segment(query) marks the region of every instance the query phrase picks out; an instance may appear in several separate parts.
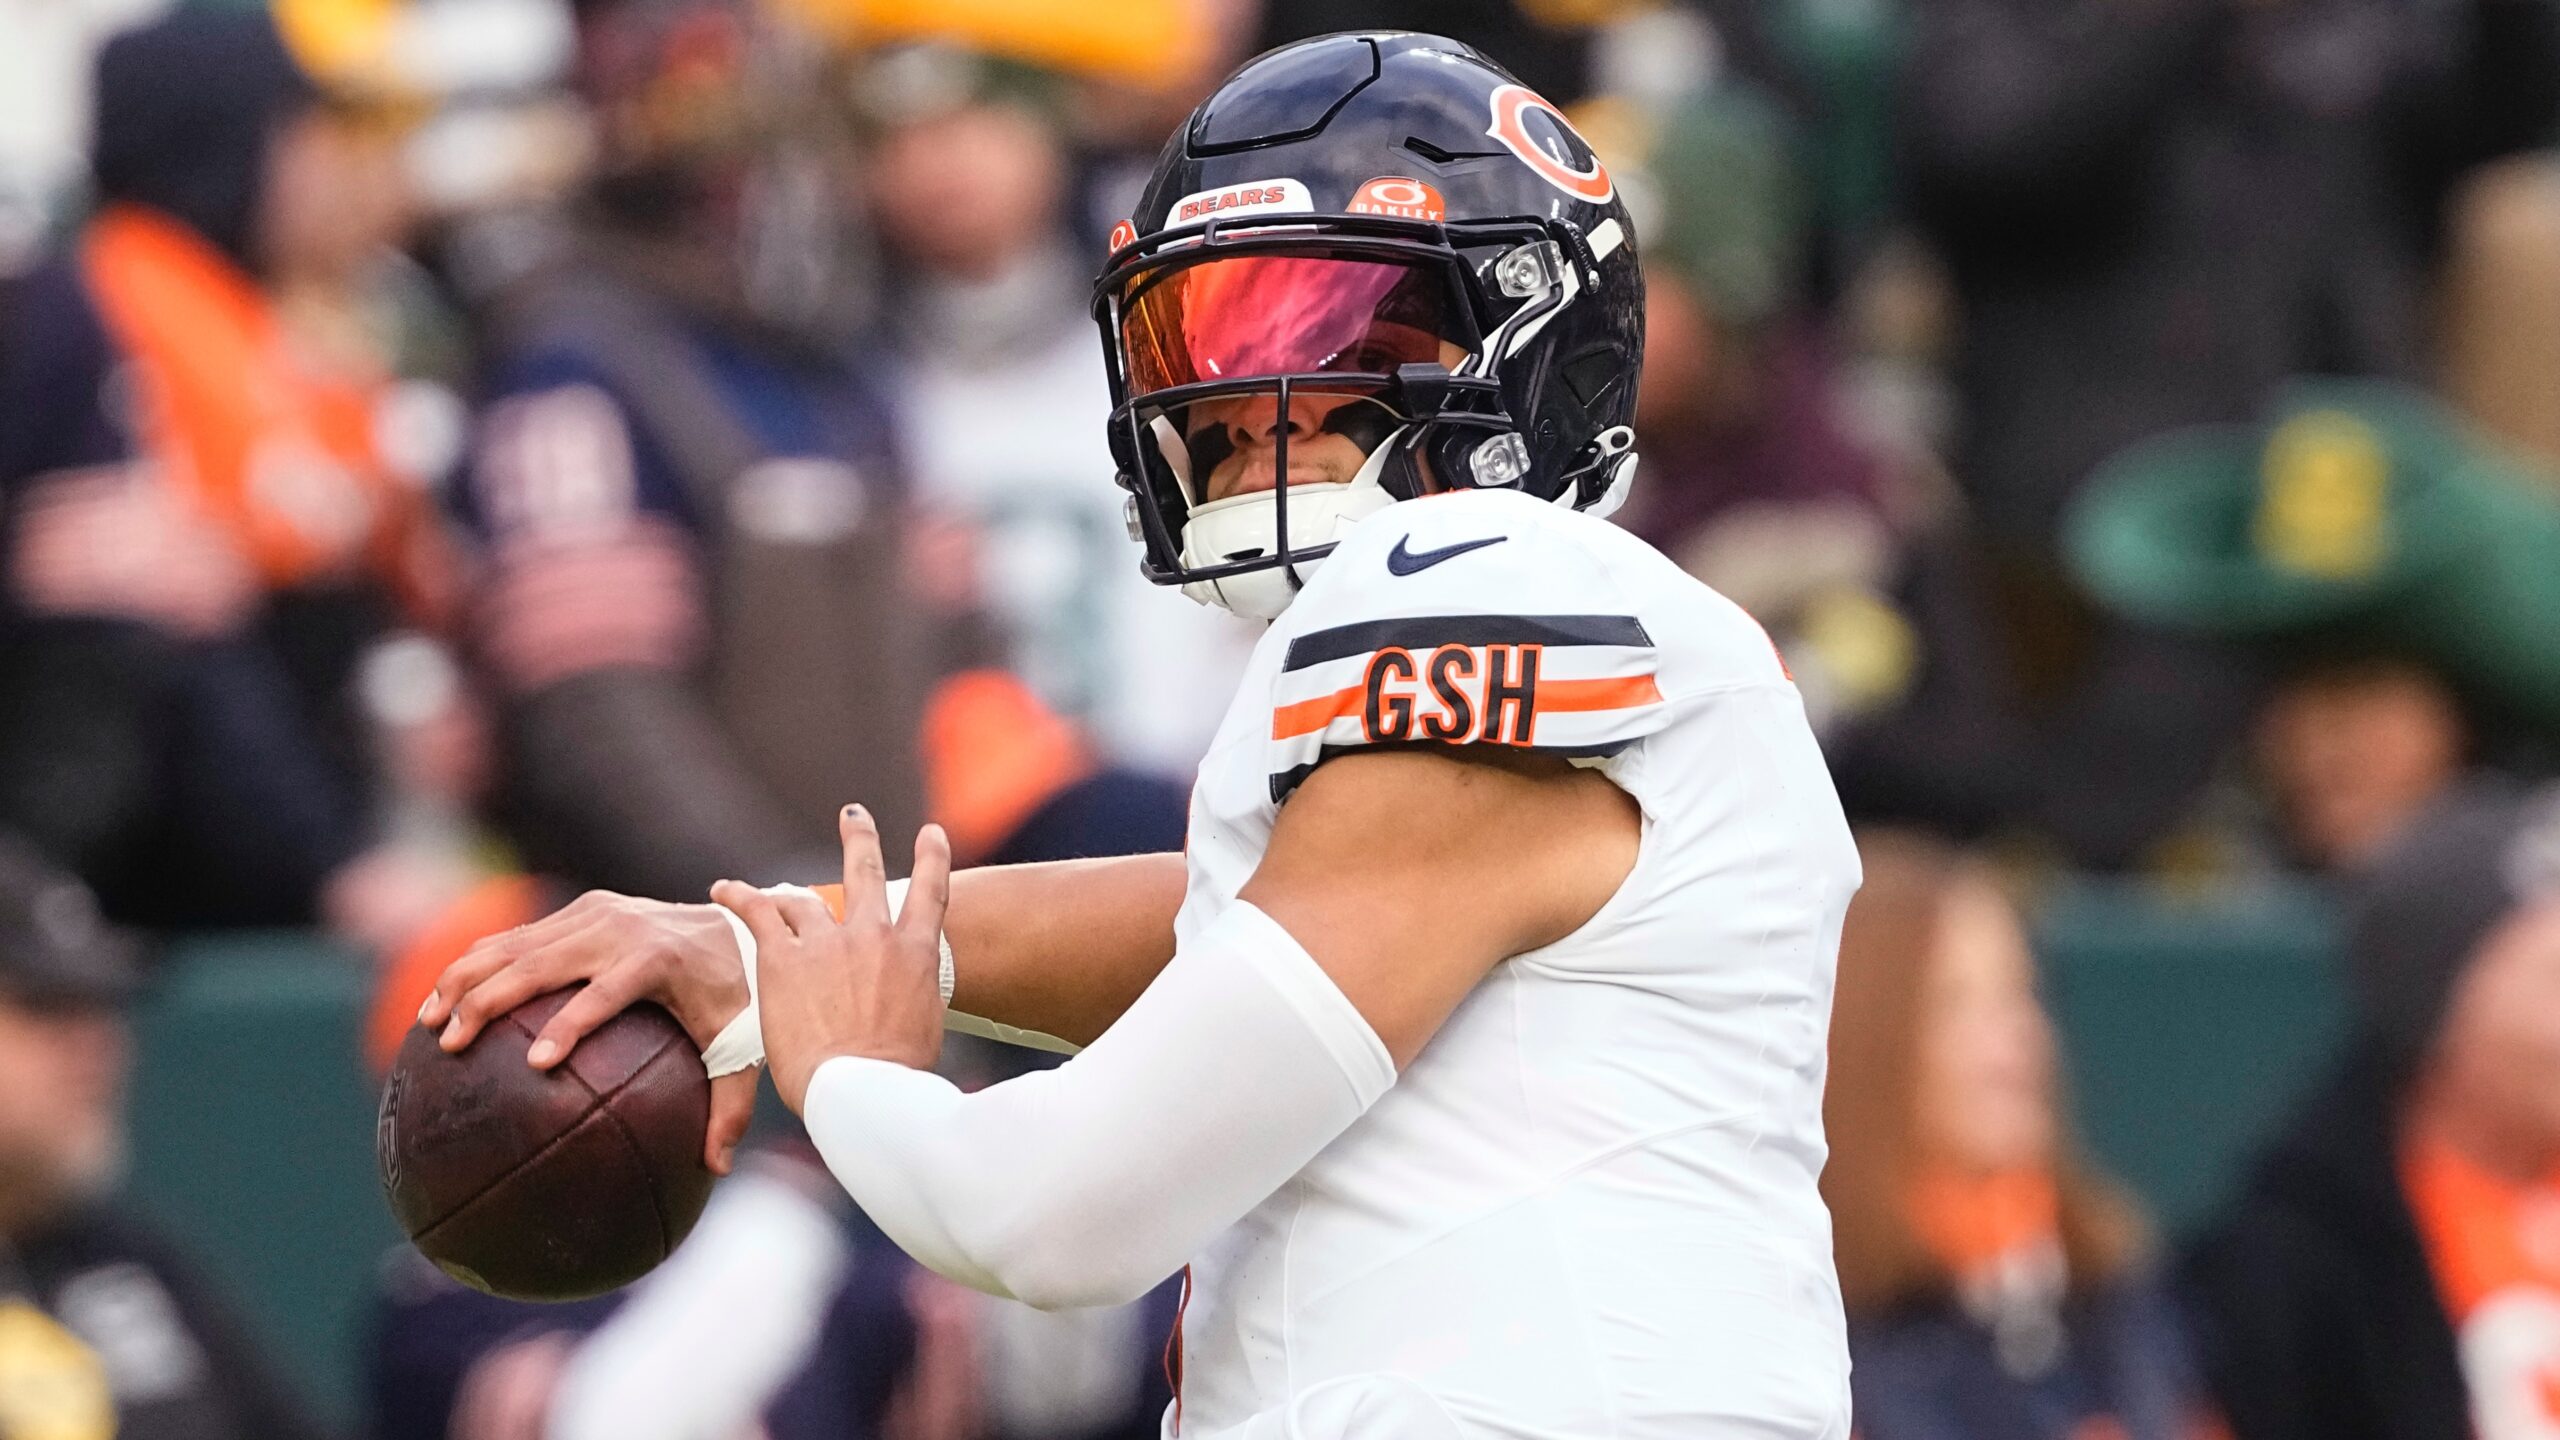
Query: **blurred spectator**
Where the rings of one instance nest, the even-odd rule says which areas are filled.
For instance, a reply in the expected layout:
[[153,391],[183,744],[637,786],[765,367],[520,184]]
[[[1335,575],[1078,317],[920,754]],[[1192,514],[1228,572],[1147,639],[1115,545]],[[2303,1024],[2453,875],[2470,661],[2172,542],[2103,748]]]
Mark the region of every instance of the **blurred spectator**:
[[2403,825],[2460,782],[2473,740],[2460,701],[2440,676],[2422,663],[2378,653],[2306,663],[2277,685],[2256,723],[2257,766],[2274,807],[2289,855],[2318,869],[2350,869],[2372,858]]
[[[561,226],[512,271],[463,270],[482,290],[488,393],[463,496],[485,562],[470,625],[505,709],[509,818],[535,868],[579,885],[692,901],[718,877],[824,878],[842,867],[828,817],[856,795],[903,834],[931,813],[967,860],[997,862],[1180,847],[1185,791],[1108,767],[1079,731],[1002,670],[953,537],[920,522],[889,381],[850,328],[851,127],[821,58],[730,0],[601,0],[580,10],[579,85],[598,126],[597,170]],[[384,1414],[450,1415],[456,1440],[512,1440],[521,1433],[691,1440],[736,1432],[977,1440],[982,1410],[968,1327],[859,1220],[820,1171],[796,1178],[789,1144],[764,1147],[671,1266],[612,1307],[577,1316],[485,1300],[423,1275],[395,1290],[376,1385]],[[966,353],[1008,381],[948,417],[944,470],[990,506],[1055,499],[1041,466],[1067,431],[1044,423],[1044,373],[1072,372],[1072,422],[1102,450],[1098,347],[1083,311],[1086,277],[1054,231],[1054,142],[1008,107],[965,114],[904,159],[889,132],[872,167],[932,210],[940,238],[906,232],[956,269],[900,271],[896,318],[927,328],[1000,329],[1029,348]],[[441,963],[478,936],[531,918],[555,897],[518,879],[472,919],[412,951],[378,994],[374,1049],[387,1054]],[[1103,502],[1117,559],[1128,560],[1107,471],[1083,471],[1072,507],[1088,520]],[[1093,621],[1049,594],[1030,619]],[[1040,329],[1063,296],[1074,349]],[[1029,1440],[1086,1440],[1070,1428]]]
[[1065,79],[941,45],[894,49],[863,64],[856,93],[871,136],[868,195],[884,258],[883,331],[895,350],[895,383],[922,499],[973,532],[977,592],[1007,634],[1009,664],[1055,707],[1082,719],[1108,756],[1166,773],[1186,775],[1204,750],[1257,631],[1247,623],[1145,581],[1137,569],[1105,436],[1109,397],[1089,304],[1106,245],[1104,232],[1069,234],[1070,174],[1060,116]]
[[565,230],[512,272],[465,274],[481,291],[485,400],[461,498],[484,553],[468,624],[503,709],[507,818],[533,864],[583,885],[690,901],[726,875],[809,879],[837,864],[825,817],[858,794],[892,833],[911,833],[923,811],[916,748],[940,619],[909,580],[903,470],[877,377],[847,358],[811,285],[824,286],[841,210],[825,157],[785,146],[780,129],[808,98],[746,6],[714,0],[610,0],[582,8],[577,76],[598,132],[598,165]]
[[2297,373],[2414,376],[2427,369],[2425,310],[2448,188],[2477,162],[2542,141],[2560,104],[2560,12],[2541,0],[2084,0],[1914,0],[1903,81],[1901,151],[1912,216],[1948,265],[1958,302],[1956,475],[1970,501],[1981,560],[1971,579],[2007,727],[1994,752],[2037,779],[2006,802],[2082,864],[2135,864],[2165,837],[2247,721],[2257,680],[2231,647],[2090,612],[2053,562],[2065,506],[2113,451],[2174,426],[2247,418]]
[[1862,843],[1866,879],[1846,918],[1835,1001],[1825,1115],[1832,1155],[1823,1177],[1848,1315],[1858,1431],[1874,1440],[1967,1440],[2104,1435],[2160,1440],[2189,1434],[2201,1412],[2200,1387],[2170,1304],[2138,1267],[2139,1225],[2127,1202],[2077,1156],[2063,1117],[2053,1030],[2035,992],[2035,962],[2016,911],[1987,872],[1917,839],[1877,833]]
[[1915,215],[1951,265],[1963,308],[1961,476],[1989,541],[2033,553],[2048,550],[2065,502],[2108,454],[2171,426],[2245,419],[2297,373],[2412,376],[2424,370],[2422,306],[2446,191],[2471,164],[2545,140],[2560,109],[2560,14],[2542,0],[2291,0],[2273,5],[2224,0],[1914,0],[1905,90],[1903,155]]
[[404,1247],[391,1261],[368,1386],[373,1440],[962,1440],[935,1416],[908,1295],[921,1271],[849,1208],[813,1151],[778,1146],[757,1153],[726,1182],[676,1258],[623,1296],[563,1306],[517,1305],[465,1290]]
[[2450,224],[2442,311],[2443,353],[2439,380],[2447,399],[2490,432],[2534,459],[2547,479],[2560,472],[2560,387],[2549,382],[2560,370],[2560,157],[2548,151],[2485,166],[2466,181],[2455,197]]
[[2352,906],[2348,947],[2357,1036],[2341,1071],[2268,1150],[2244,1193],[2192,1255],[2186,1268],[2208,1371],[2238,1440],[2518,1439],[2553,1433],[2560,1357],[2560,1011],[2560,797],[2477,787],[2439,803],[2388,846],[2366,875]]
[[[117,37],[99,59],[95,167],[102,208],[70,252],[24,278],[0,312],[0,579],[0,814],[97,883],[114,914],[158,923],[297,922],[317,912],[357,945],[384,949],[410,935],[461,886],[461,866],[432,845],[385,842],[380,821],[401,728],[377,724],[358,679],[377,644],[439,621],[450,584],[441,532],[412,458],[387,449],[395,390],[362,319],[365,278],[407,225],[393,126],[382,112],[322,96],[263,13],[192,11]],[[463,791],[473,783],[468,717],[452,684],[427,695],[404,686],[402,719],[455,755],[406,773]]]
[[647,1279],[613,1298],[564,1306],[517,1305],[464,1289],[405,1248],[392,1257],[379,1307],[368,1394],[373,1440],[1027,1440],[1154,1440],[1171,1393],[1161,1357],[1179,1299],[1178,1281],[1135,1305],[1049,1314],[966,1290],[918,1268],[848,1203],[805,1143],[759,1146],[724,1183],[680,1253]]
[[[860,795],[891,833],[910,833],[929,810],[968,861],[1024,857],[1023,844],[1108,849],[1178,844],[1182,798],[1175,786],[1139,785],[1101,766],[1081,736],[988,662],[998,659],[942,538],[918,526],[887,384],[845,331],[851,135],[820,63],[741,5],[717,0],[604,0],[581,11],[580,84],[600,131],[597,169],[561,235],[485,292],[486,406],[472,454],[463,508],[483,541],[484,567],[471,618],[477,651],[504,703],[510,821],[535,866],[581,885],[689,901],[720,877],[825,878],[841,866],[826,816]],[[994,410],[956,422],[984,434]]]
[[1819,238],[1815,269],[1823,294],[1839,294],[1871,259],[1886,231],[1897,224],[1893,159],[1894,85],[1906,0],[1744,0],[1761,13],[1773,53],[1796,79],[1790,91],[1800,96],[1809,136]]
[[2560,713],[2560,652],[2547,642],[2560,617],[2560,497],[2424,397],[2380,382],[2301,382],[2260,424],[2177,430],[2127,452],[2105,466],[2074,513],[2067,538],[2079,580],[2116,613],[2166,631],[2241,641],[2273,681],[2254,722],[2257,769],[2278,815],[2287,858],[2326,867],[2355,865],[2474,764],[2531,766]]
[[0,1435],[33,1440],[296,1440],[320,1433],[287,1401],[243,1332],[160,1238],[106,1202],[121,1173],[124,1147],[123,1104],[130,1038],[123,1012],[141,978],[132,944],[103,925],[91,894],[15,840],[0,839]]
[[[1594,103],[1608,126],[1594,143],[1620,140],[1622,182],[1649,199],[1639,212],[1647,271],[1647,372],[1636,419],[1645,469],[1626,523],[1761,621],[1786,654],[1818,729],[1827,733],[1842,716],[1897,699],[1910,676],[1908,627],[1889,598],[1905,564],[1904,545],[1916,525],[1914,485],[1883,452],[1852,434],[1839,403],[1822,329],[1805,295],[1807,195],[1791,124],[1761,90],[1737,79],[1696,79],[1652,106]],[[1693,47],[1711,43],[1703,34],[1658,28],[1657,49],[1687,33]]]
[[[460,1287],[404,1247],[392,1259],[379,1308],[369,1391],[374,1440],[1053,1440],[1154,1440],[1171,1394],[1162,1356],[1181,1294],[1176,1280],[1135,1305],[1051,1313],[966,1290],[918,1268],[856,1210],[803,1141],[761,1144],[721,1186],[692,1237],[665,1266],[626,1292],[594,1302],[549,1307],[500,1301]],[[987,1067],[964,1059],[957,1068],[975,1084],[991,1077]],[[955,1041],[953,1049],[984,1057],[999,1048]]]

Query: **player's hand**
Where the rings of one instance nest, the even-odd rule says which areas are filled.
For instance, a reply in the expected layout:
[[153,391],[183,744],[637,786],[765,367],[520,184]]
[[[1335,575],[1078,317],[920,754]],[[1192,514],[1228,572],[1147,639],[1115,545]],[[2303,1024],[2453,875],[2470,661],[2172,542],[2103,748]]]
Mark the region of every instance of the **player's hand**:
[[[440,1030],[439,1043],[447,1052],[463,1050],[489,1022],[535,997],[583,981],[588,983],[544,1026],[527,1055],[537,1069],[551,1069],[589,1032],[634,1003],[648,1000],[668,1010],[698,1046],[706,1046],[750,1001],[742,961],[728,921],[714,904],[681,905],[592,890],[548,917],[480,941],[444,971],[420,1011],[420,1024]],[[752,1069],[714,1080],[705,1162],[716,1173],[725,1174],[752,1115],[757,1077]]]
[[763,1034],[768,1067],[782,1100],[799,1114],[810,1080],[824,1060],[844,1055],[868,1056],[928,1069],[939,1055],[945,1009],[939,986],[940,937],[949,893],[950,847],[942,828],[928,824],[917,837],[910,885],[901,913],[891,919],[879,837],[871,814],[855,805],[839,816],[844,853],[844,917],[839,921],[822,901],[805,894],[774,895],[736,881],[722,881],[712,895],[745,920],[757,939]]

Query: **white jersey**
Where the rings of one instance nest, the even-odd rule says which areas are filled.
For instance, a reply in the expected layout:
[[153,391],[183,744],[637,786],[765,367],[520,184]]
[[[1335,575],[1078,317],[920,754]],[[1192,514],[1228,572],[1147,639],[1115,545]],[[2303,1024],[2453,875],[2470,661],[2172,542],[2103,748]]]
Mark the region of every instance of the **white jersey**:
[[1749,616],[1611,523],[1513,493],[1470,491],[1393,505],[1354,530],[1262,640],[1201,771],[1189,818],[1189,888],[1176,928],[1186,945],[1229,905],[1259,863],[1286,795],[1329,753],[1390,742],[1496,743],[1567,755],[1601,769],[1642,807],[1640,855],[1620,891],[1573,936],[1497,965],[1369,1113],[1197,1258],[1183,1331],[1184,1385],[1164,1432],[1188,1440],[1437,1440],[1441,1437],[1836,1437],[1848,1431],[1848,1367],[1827,1215],[1815,1186],[1825,1155],[1820,1112],[1835,952],[1859,862],[1784,662]]

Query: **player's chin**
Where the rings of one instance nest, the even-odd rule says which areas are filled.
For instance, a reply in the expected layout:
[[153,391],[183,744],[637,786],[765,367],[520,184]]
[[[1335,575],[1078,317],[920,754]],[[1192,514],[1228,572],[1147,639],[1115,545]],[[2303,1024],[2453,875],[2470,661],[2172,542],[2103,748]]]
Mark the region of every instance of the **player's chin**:
[[[1208,492],[1212,502],[1232,499],[1248,495],[1270,493],[1276,489],[1276,471],[1266,466],[1249,467],[1232,476],[1213,474]],[[1289,473],[1289,483],[1292,487],[1341,484],[1351,479],[1352,470],[1337,464],[1317,461],[1306,465],[1292,464]]]

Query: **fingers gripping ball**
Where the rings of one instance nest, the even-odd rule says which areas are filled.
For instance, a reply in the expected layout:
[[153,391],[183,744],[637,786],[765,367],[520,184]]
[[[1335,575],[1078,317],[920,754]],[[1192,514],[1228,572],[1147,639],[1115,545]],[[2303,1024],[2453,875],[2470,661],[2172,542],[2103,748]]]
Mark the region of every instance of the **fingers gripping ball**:
[[575,993],[573,988],[538,997],[501,1017],[459,1054],[444,1053],[426,1028],[412,1028],[394,1061],[378,1113],[377,1147],[382,1183],[395,1216],[422,1253],[455,1279],[492,1294],[520,1300],[562,1301],[602,1294],[640,1278],[671,1254],[699,1219],[714,1181],[703,1160],[712,1093],[699,1052],[676,1022],[656,1005],[636,1005],[603,1024],[549,1072],[530,1068],[525,1053],[543,1024]]

